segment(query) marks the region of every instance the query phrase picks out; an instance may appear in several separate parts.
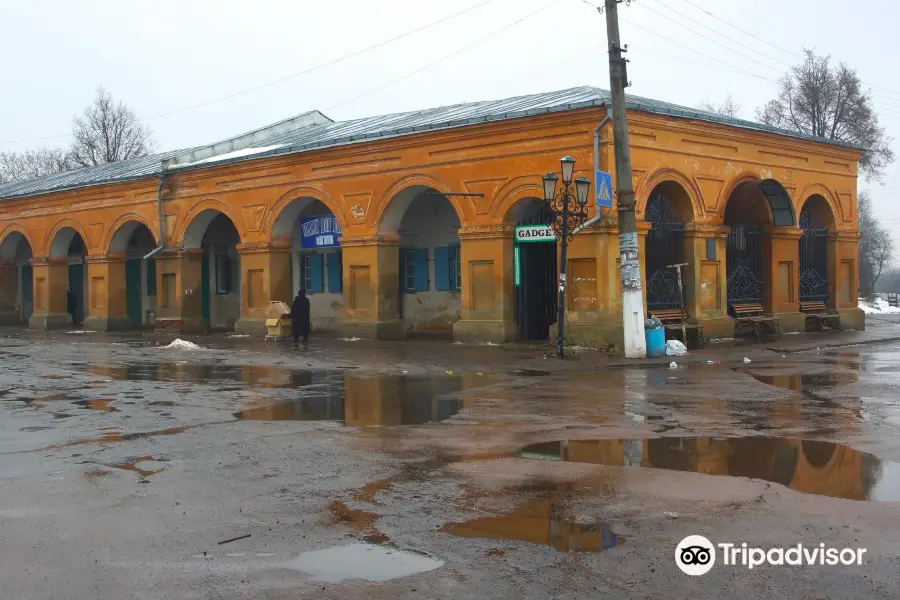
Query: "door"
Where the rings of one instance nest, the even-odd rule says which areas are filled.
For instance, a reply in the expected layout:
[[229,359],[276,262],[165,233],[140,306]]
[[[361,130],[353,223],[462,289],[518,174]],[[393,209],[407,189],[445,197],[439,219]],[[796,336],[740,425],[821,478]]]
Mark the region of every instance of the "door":
[[74,316],[75,325],[84,322],[85,297],[84,264],[70,264],[68,267],[68,285],[72,290],[76,297]]
[[[555,322],[558,302],[557,273],[557,244],[553,242],[528,242],[517,244],[519,254],[520,284],[516,289],[516,311],[519,339],[523,341],[549,340],[550,326]],[[546,225],[552,221],[552,216],[543,206],[539,214],[518,224],[522,225]]]
[[21,266],[21,292],[22,296],[21,311],[21,317],[22,321],[28,321],[33,311],[33,268],[30,264]]
[[126,261],[125,266],[125,282],[126,304],[126,312],[132,326],[136,327],[141,325],[142,321],[142,284],[141,271],[142,263],[141,259],[131,259]]
[[204,253],[201,265],[201,315],[205,322],[208,329],[211,327],[210,318],[211,313],[210,306],[210,265],[209,267],[210,258],[209,254]]

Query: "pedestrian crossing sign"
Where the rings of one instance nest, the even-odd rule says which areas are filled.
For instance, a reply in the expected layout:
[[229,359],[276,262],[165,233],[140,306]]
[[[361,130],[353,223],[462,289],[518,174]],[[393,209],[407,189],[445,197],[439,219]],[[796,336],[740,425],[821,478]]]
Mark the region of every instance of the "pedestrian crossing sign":
[[595,173],[596,186],[595,184],[596,196],[596,204],[597,208],[612,208],[612,184],[610,172],[609,173],[598,170]]

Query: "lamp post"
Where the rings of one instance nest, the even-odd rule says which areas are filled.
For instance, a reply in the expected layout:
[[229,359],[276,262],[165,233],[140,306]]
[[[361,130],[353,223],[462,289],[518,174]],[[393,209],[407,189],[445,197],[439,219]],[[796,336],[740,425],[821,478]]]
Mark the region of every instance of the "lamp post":
[[562,187],[557,194],[557,184],[560,178],[550,172],[543,178],[544,200],[546,208],[552,216],[552,226],[561,249],[560,254],[559,279],[557,315],[557,358],[564,359],[564,332],[567,247],[574,235],[575,228],[585,221],[588,216],[586,208],[591,181],[583,177],[574,180],[575,194],[573,198],[572,189],[575,160],[569,156],[561,158],[561,173]]

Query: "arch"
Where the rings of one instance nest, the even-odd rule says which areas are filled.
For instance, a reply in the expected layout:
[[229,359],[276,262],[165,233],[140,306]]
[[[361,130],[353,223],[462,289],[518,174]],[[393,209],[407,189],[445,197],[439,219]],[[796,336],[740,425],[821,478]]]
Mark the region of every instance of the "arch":
[[196,249],[201,247],[203,236],[212,220],[219,214],[225,215],[231,222],[238,234],[239,240],[243,239],[237,220],[228,206],[221,202],[214,200],[207,200],[196,204],[186,216],[176,237],[180,246],[186,249]]
[[827,206],[830,213],[830,224],[829,229],[836,229],[839,220],[843,215],[839,204],[833,194],[823,185],[818,183],[814,183],[805,188],[799,197],[801,199],[798,203],[797,210],[797,214],[800,215],[807,203],[815,198],[820,197]]
[[274,203],[266,216],[263,227],[263,231],[268,231],[270,240],[289,237],[297,219],[311,202],[300,202],[304,200],[318,201],[328,208],[336,219],[342,231],[347,227],[348,221],[342,211],[342,205],[336,202],[329,194],[315,187],[301,186],[292,189],[284,194]]
[[495,195],[495,198],[491,205],[490,212],[495,219],[501,218],[506,223],[510,209],[522,199],[533,198],[543,199],[543,189],[540,178],[536,176],[525,176],[512,179],[499,189]]
[[822,469],[829,465],[831,462],[836,450],[836,445],[830,442],[826,442],[813,440],[801,440],[801,446],[802,452],[807,464],[816,469]]
[[647,308],[652,311],[680,309],[682,305],[682,295],[675,272],[669,265],[684,263],[685,247],[685,223],[692,220],[694,216],[694,207],[689,193],[680,182],[668,178],[656,184],[650,192],[644,208],[643,220],[650,225],[646,233],[644,251],[645,255],[644,266],[646,285]]
[[426,175],[417,174],[403,177],[392,185],[381,198],[376,216],[376,228],[379,233],[397,233],[401,222],[407,209],[412,202],[423,193],[430,190],[441,193],[454,209],[460,222],[460,227],[464,227],[465,221],[465,213],[457,197],[451,196],[452,192],[448,186],[433,177]]
[[50,244],[48,250],[48,256],[55,258],[63,258],[67,256],[69,247],[76,233],[79,235],[87,248],[88,238],[83,229],[79,224],[69,219],[65,219],[54,226],[47,238]]
[[132,236],[139,226],[143,225],[150,233],[157,245],[159,241],[150,225],[144,217],[137,213],[126,213],[115,220],[109,228],[105,237],[102,248],[105,254],[112,252],[123,252]]
[[797,225],[797,220],[793,202],[789,194],[782,184],[774,179],[762,179],[759,184],[760,189],[767,200],[771,211],[774,227],[793,227]]
[[11,224],[5,229],[0,237],[0,260],[14,260],[18,245],[21,240],[25,240],[33,254],[35,249],[29,234],[25,229],[15,224]]
[[635,198],[635,210],[637,219],[643,219],[649,199],[653,193],[659,186],[669,184],[666,189],[673,190],[674,185],[678,186],[684,194],[684,198],[689,202],[691,214],[687,214],[683,207],[678,212],[679,216],[686,222],[698,220],[706,215],[701,199],[703,194],[693,181],[681,172],[671,168],[662,168],[653,173],[650,177],[646,178],[640,187]]

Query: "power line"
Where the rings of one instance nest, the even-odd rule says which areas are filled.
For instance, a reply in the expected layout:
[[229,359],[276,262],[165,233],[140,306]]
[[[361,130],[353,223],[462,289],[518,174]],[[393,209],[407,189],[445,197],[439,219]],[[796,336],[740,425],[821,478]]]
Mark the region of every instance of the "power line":
[[[682,28],[686,29],[694,34],[715,44],[746,59],[756,63],[766,68],[774,70],[780,70],[768,64],[763,63],[750,56],[748,56],[685,25],[674,21],[669,17],[651,8],[645,4],[639,3],[637,5]],[[672,9],[658,2],[663,7],[673,11],[695,24],[700,26],[722,37],[728,38],[724,35]],[[784,65],[789,66],[781,61],[774,59],[763,54],[738,42],[730,40],[744,47],[759,55]]]
[[[690,0],[684,0],[684,2],[705,13],[711,17],[726,24],[759,41],[769,45],[798,59],[804,60],[804,57],[780,47],[773,43],[763,39],[748,31],[722,18],[717,16],[704,8],[699,6]],[[861,80],[862,83],[876,89],[900,96],[900,91],[894,90],[866,82]],[[887,98],[892,100],[896,100],[899,98]]]
[[[194,105],[141,119],[144,122],[158,119],[207,106],[246,94],[264,89],[344,61],[410,36],[465,14],[495,1],[496,0],[482,0],[481,2],[462,10],[377,43],[290,75],[267,83]],[[36,138],[13,140],[0,140],[0,143],[19,143],[54,140],[72,137],[72,134],[63,134]]]
[[506,31],[559,2],[561,0],[550,0],[552,1],[542,6],[536,10],[505,26],[457,50],[408,73],[386,83],[354,97],[331,106],[324,110],[331,110],[353,102],[382,90],[394,84],[409,78],[425,70],[443,62],[462,53],[487,40]]

